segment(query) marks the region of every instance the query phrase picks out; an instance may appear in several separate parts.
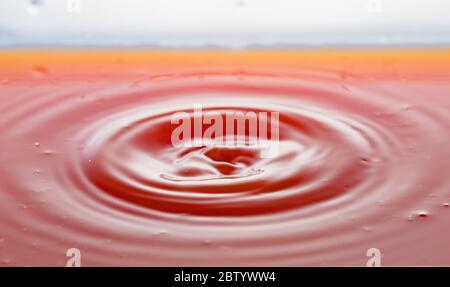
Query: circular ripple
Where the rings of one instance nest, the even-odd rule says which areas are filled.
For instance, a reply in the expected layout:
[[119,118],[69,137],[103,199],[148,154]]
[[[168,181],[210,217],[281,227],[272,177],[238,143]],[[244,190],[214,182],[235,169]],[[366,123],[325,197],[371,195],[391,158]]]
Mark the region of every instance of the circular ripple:
[[[174,127],[171,123],[171,115],[181,111],[189,113],[189,106],[179,106],[171,109],[152,111],[151,106],[135,111],[130,111],[125,115],[101,125],[102,132],[91,130],[94,134],[84,148],[82,157],[85,176],[100,189],[119,199],[152,209],[172,213],[184,213],[208,216],[237,216],[278,212],[298,209],[304,206],[336,197],[367,180],[369,157],[376,147],[371,146],[381,139],[372,138],[364,129],[337,117],[328,117],[320,112],[271,104],[256,105],[229,92],[228,99],[205,95],[197,102],[206,107],[205,113],[211,110],[224,114],[230,111],[280,113],[280,138],[279,145],[279,154],[274,158],[261,158],[259,149],[252,147],[232,147],[202,146],[197,148],[187,147],[174,147],[170,140]],[[229,100],[241,103],[237,107],[223,106]],[[218,102],[211,106],[208,101]],[[344,156],[345,160],[335,160]],[[337,162],[330,166],[330,161]]]

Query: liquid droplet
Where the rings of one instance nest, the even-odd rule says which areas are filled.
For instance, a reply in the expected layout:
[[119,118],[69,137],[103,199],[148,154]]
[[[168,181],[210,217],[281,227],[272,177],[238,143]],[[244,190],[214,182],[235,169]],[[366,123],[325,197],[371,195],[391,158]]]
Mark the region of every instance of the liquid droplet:
[[42,1],[43,0],[30,0],[28,5],[26,9],[28,13],[29,14],[33,16],[39,14],[41,9]]
[[35,147],[39,147],[40,145],[40,143],[38,142],[36,142],[34,143]]

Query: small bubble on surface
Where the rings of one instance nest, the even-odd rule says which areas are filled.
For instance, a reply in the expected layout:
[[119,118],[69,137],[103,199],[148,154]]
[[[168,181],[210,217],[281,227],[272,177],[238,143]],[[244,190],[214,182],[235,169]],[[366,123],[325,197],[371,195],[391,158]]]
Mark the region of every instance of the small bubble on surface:
[[413,221],[411,220],[420,219],[426,219],[430,217],[430,216],[429,212],[422,210],[418,211],[417,211],[412,214],[408,216],[408,220]]
[[212,241],[210,240],[204,240],[203,243],[205,245],[209,245],[207,246],[212,245]]
[[412,108],[412,105],[410,104],[404,104],[400,107],[404,110],[408,110]]
[[360,162],[364,165],[368,165],[370,162],[371,161],[367,158],[364,157],[360,158]]
[[0,261],[4,264],[8,264],[12,262],[12,260],[8,258],[4,258]]
[[417,214],[419,218],[425,218],[429,217],[429,216],[428,212],[424,211],[419,211]]
[[160,230],[153,233],[153,234],[158,236],[161,235],[166,235],[168,232],[165,230]]
[[48,74],[49,72],[47,68],[41,65],[36,65],[32,67],[31,75],[34,77],[42,77]]
[[366,232],[371,232],[372,230],[373,229],[367,226],[363,226],[361,229]]
[[39,169],[33,169],[33,174],[41,174],[42,171]]

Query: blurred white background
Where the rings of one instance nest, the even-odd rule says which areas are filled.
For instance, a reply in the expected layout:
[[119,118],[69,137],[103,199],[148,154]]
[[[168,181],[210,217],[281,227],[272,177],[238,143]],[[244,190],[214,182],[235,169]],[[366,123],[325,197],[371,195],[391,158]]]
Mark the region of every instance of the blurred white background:
[[450,45],[450,0],[0,0],[0,47],[27,46],[140,46],[187,47],[210,46],[242,47],[253,46],[299,46],[342,45],[346,46],[361,45]]

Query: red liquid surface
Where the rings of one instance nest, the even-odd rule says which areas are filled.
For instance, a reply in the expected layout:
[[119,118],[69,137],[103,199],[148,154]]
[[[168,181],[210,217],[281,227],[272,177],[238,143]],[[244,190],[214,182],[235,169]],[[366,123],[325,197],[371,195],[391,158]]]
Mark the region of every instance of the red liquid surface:
[[[450,230],[450,163],[450,50],[335,50],[216,52],[205,51],[175,52],[145,51],[2,51],[0,58],[0,264],[9,266],[40,265],[65,266],[66,250],[75,247],[81,250],[82,265],[219,266],[263,266],[346,265],[365,266],[369,247],[382,250],[382,265],[450,265]],[[174,128],[170,121],[172,115],[179,111],[192,112],[195,103],[206,111],[280,112],[280,149],[276,158],[260,158],[256,149],[203,146],[198,148],[174,147],[169,139]]]

